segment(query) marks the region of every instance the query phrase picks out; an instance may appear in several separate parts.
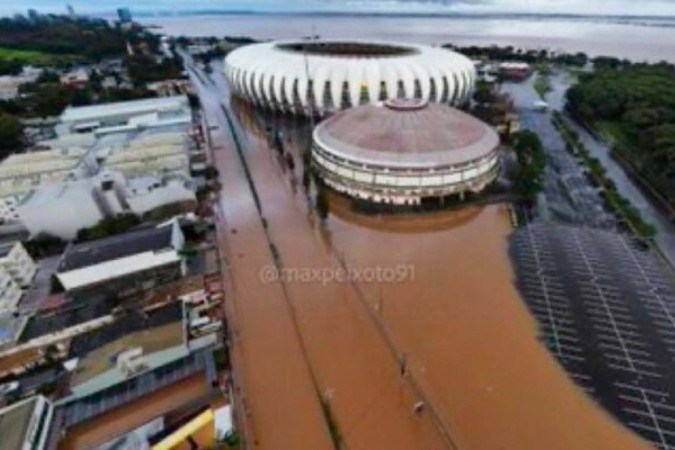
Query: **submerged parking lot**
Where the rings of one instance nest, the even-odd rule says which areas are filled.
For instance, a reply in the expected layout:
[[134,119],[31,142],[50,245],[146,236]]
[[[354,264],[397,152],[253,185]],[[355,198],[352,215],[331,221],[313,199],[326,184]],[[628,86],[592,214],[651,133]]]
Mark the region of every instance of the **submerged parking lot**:
[[542,339],[576,383],[624,423],[659,448],[666,449],[675,448],[675,288],[670,274],[656,255],[643,249],[629,237],[608,231],[564,225],[538,223],[518,229],[511,238],[511,252],[515,265],[518,286],[529,308],[538,320]]

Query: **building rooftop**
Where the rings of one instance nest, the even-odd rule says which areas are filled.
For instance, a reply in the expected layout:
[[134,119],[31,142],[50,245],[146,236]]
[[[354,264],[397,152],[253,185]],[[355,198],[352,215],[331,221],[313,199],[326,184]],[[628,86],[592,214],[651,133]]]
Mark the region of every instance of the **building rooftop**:
[[82,357],[98,348],[138,332],[155,328],[182,321],[183,315],[182,304],[179,302],[174,302],[167,305],[148,312],[134,311],[121,316],[111,323],[78,336],[73,339],[71,343],[70,352],[70,357]]
[[499,145],[499,138],[495,131],[483,122],[459,110],[444,105],[413,100],[396,99],[381,103],[361,106],[337,113],[320,124],[316,129],[314,135],[315,140],[332,153],[350,160],[356,160],[367,164],[417,166],[459,164],[487,156]]
[[27,176],[37,173],[49,171],[69,170],[78,165],[85,152],[83,149],[72,148],[67,150],[49,150],[18,154],[13,154],[0,163],[0,178]]
[[115,306],[115,300],[103,296],[93,297],[90,294],[87,298],[79,299],[69,299],[68,303],[62,307],[49,313],[45,313],[31,317],[22,332],[20,338],[20,342],[24,343],[36,338],[58,332],[71,327],[101,318],[109,314]]
[[61,273],[70,271],[150,251],[162,250],[171,246],[172,238],[172,227],[167,227],[157,228],[153,227],[145,228],[98,240],[74,245],[67,249],[61,260],[57,271]]
[[0,410],[0,435],[3,450],[22,450],[25,438],[34,412],[37,405],[38,397],[34,397],[19,403],[12,405],[4,409]]
[[[123,351],[135,348],[142,348],[145,356],[180,346],[184,343],[184,333],[182,304],[178,301],[149,313],[134,312],[126,315],[105,326],[74,338],[70,348],[70,356],[80,358],[76,372],[73,374],[72,385],[76,386],[98,377],[111,370],[115,370],[116,356]],[[104,377],[98,382],[104,382],[108,377]]]
[[173,97],[161,97],[131,101],[117,102],[97,105],[78,107],[70,107],[65,110],[61,117],[61,122],[91,121],[103,117],[123,115],[133,115],[151,112],[184,108],[188,108],[188,101],[186,96],[175,96]]
[[4,258],[9,255],[9,254],[12,250],[16,244],[16,242],[0,242],[0,258]]

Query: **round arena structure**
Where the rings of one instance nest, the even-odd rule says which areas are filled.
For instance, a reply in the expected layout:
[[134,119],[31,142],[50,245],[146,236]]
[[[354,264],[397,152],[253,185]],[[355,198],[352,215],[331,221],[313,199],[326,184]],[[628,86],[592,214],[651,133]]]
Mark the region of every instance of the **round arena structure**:
[[225,59],[224,71],[234,93],[252,103],[272,110],[301,115],[323,115],[356,106],[398,98],[415,98],[427,102],[460,105],[466,102],[472,94],[476,76],[473,63],[463,55],[443,48],[411,44],[357,41],[308,41],[280,41],[248,45],[231,52]]
[[499,137],[491,127],[470,115],[448,106],[417,100],[394,99],[376,104],[365,105],[337,113],[320,123],[314,130],[312,153],[313,165],[327,185],[352,197],[372,202],[405,205],[421,204],[423,200],[456,195],[463,199],[466,193],[478,193],[497,177],[499,170]]

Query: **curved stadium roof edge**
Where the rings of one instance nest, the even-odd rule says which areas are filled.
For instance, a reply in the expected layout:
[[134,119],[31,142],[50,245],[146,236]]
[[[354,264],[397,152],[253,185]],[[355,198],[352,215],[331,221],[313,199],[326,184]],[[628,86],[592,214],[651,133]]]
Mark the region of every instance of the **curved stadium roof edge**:
[[231,52],[225,59],[225,72],[234,93],[257,105],[274,110],[306,115],[310,110],[320,115],[355,106],[396,98],[414,98],[431,102],[458,105],[467,101],[473,90],[476,76],[473,63],[463,55],[443,48],[423,45],[380,41],[346,40],[297,41],[289,40],[248,45]]

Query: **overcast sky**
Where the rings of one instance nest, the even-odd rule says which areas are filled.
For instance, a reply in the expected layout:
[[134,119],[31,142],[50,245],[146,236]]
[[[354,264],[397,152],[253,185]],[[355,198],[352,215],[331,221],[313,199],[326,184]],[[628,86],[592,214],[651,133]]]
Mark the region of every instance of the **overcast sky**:
[[[301,11],[400,12],[418,12],[431,13],[436,12],[489,13],[502,12],[525,13],[556,13],[675,16],[675,0],[188,0],[71,0],[70,3],[78,10],[84,12],[109,12],[120,6],[130,7],[132,11],[216,9],[221,10],[245,10],[275,12],[282,11],[297,12]],[[68,0],[0,0],[0,13],[5,14],[24,12],[26,8],[34,8],[44,11],[63,11]]]

